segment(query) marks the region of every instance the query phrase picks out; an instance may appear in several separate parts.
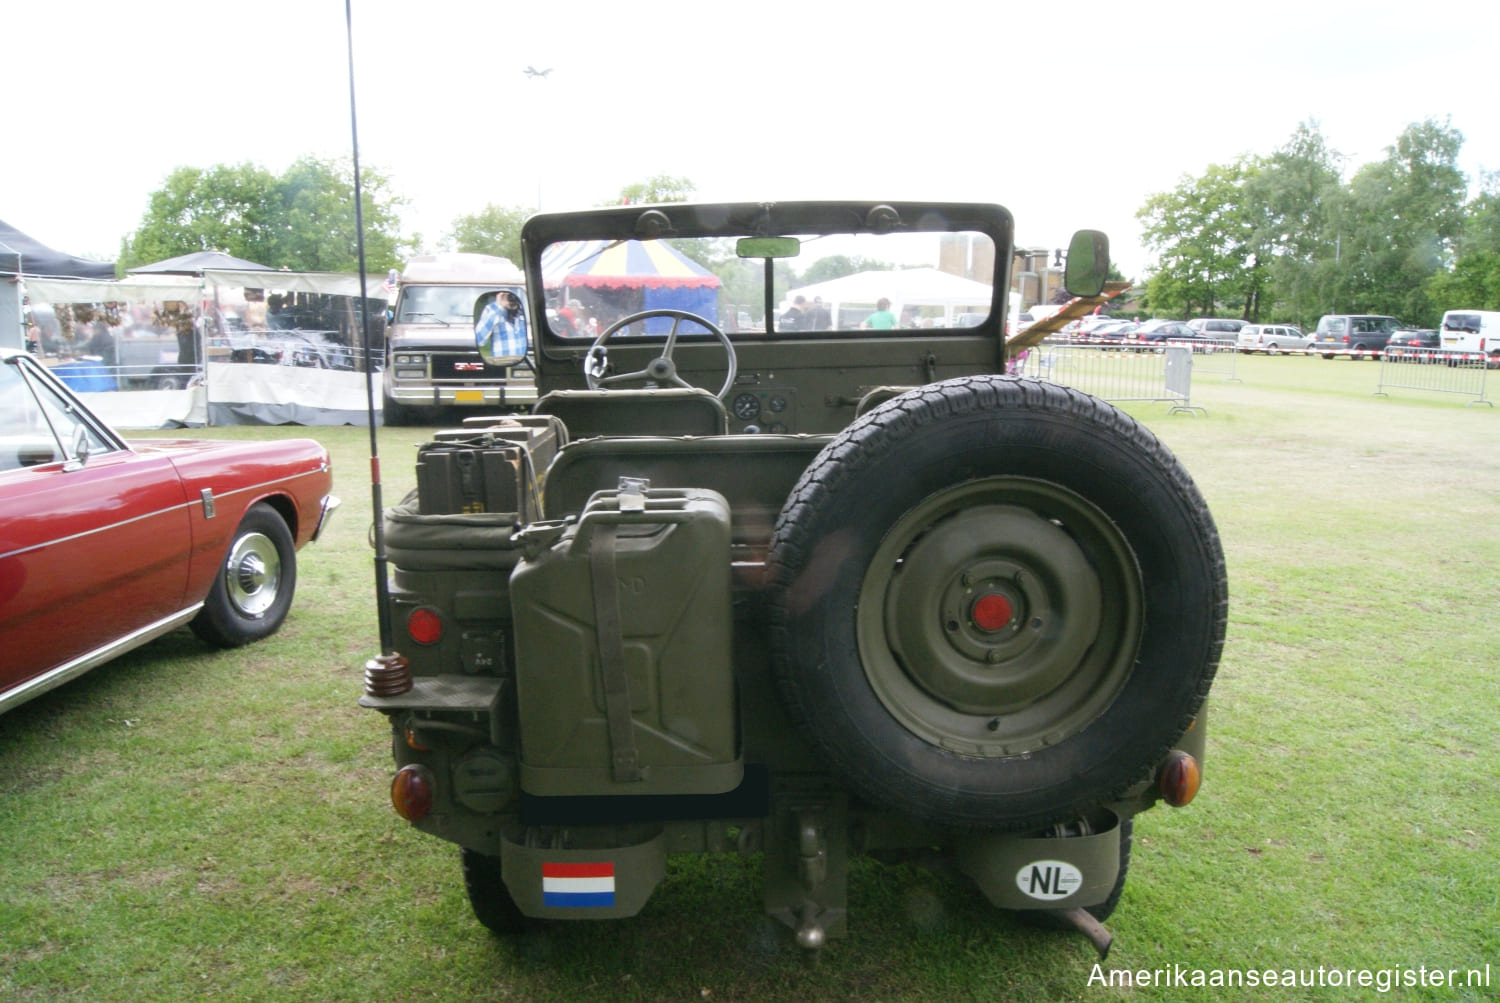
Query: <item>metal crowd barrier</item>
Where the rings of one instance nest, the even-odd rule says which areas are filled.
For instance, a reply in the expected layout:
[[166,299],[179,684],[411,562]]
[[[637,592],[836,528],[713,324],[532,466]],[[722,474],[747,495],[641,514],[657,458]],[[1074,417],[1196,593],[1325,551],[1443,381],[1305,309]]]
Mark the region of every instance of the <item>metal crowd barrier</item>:
[[1015,371],[1019,374],[1073,387],[1111,402],[1164,402],[1172,405],[1168,413],[1205,411],[1189,403],[1195,354],[1184,344],[1153,345],[1103,340],[1055,342],[1047,341],[1026,351],[1025,358],[1016,359]]
[[1224,382],[1241,382],[1236,373],[1237,360],[1240,353],[1237,338],[1215,339],[1179,343],[1191,349],[1194,359],[1194,369],[1199,375],[1210,374],[1224,376]]
[[1374,396],[1389,396],[1386,387],[1459,395],[1475,398],[1466,402],[1466,406],[1480,403],[1493,407],[1494,403],[1486,397],[1488,361],[1484,355],[1457,353],[1440,349],[1403,347],[1388,349],[1381,355],[1377,387]]

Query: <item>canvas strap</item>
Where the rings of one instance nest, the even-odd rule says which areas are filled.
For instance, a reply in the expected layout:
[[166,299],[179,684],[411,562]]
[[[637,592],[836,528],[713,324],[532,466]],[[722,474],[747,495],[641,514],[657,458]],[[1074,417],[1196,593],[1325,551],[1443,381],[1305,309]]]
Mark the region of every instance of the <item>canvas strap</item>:
[[597,645],[605,699],[606,721],[611,750],[613,779],[618,783],[644,780],[634,737],[630,693],[626,670],[616,565],[617,526],[605,523],[596,529],[590,544],[590,564]]

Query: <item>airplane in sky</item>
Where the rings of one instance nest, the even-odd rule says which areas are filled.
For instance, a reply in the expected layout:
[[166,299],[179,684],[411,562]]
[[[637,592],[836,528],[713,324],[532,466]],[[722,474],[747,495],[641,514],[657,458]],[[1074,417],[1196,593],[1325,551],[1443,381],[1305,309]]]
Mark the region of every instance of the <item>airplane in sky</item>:
[[553,69],[549,68],[542,70],[537,70],[532,66],[528,65],[523,72],[528,77],[547,77]]

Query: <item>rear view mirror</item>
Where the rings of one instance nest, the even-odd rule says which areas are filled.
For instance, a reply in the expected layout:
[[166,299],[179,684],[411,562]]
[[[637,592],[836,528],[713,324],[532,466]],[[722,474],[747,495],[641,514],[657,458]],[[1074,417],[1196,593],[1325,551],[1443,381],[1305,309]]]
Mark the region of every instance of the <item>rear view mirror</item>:
[[1070,295],[1083,297],[1096,296],[1103,290],[1109,267],[1109,250],[1107,234],[1094,230],[1080,230],[1074,234],[1069,246],[1065,272],[1065,287]]
[[800,239],[796,237],[744,237],[737,240],[736,251],[739,258],[786,258],[795,257],[800,254]]
[[486,364],[503,366],[516,364],[526,357],[529,350],[529,334],[526,316],[519,296],[509,290],[500,290],[495,293],[481,295],[475,303],[475,343],[481,357]]

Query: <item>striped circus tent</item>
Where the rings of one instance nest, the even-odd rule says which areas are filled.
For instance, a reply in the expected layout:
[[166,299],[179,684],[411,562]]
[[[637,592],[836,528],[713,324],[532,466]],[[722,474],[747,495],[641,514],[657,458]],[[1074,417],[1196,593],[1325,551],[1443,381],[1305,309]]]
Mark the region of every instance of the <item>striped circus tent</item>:
[[[544,282],[549,291],[556,290],[560,301],[579,300],[585,308],[600,314],[602,320],[643,310],[664,309],[687,310],[717,323],[720,278],[664,241],[571,241],[550,245],[542,253],[541,263]],[[669,318],[647,322],[648,333],[665,333],[672,326]]]

